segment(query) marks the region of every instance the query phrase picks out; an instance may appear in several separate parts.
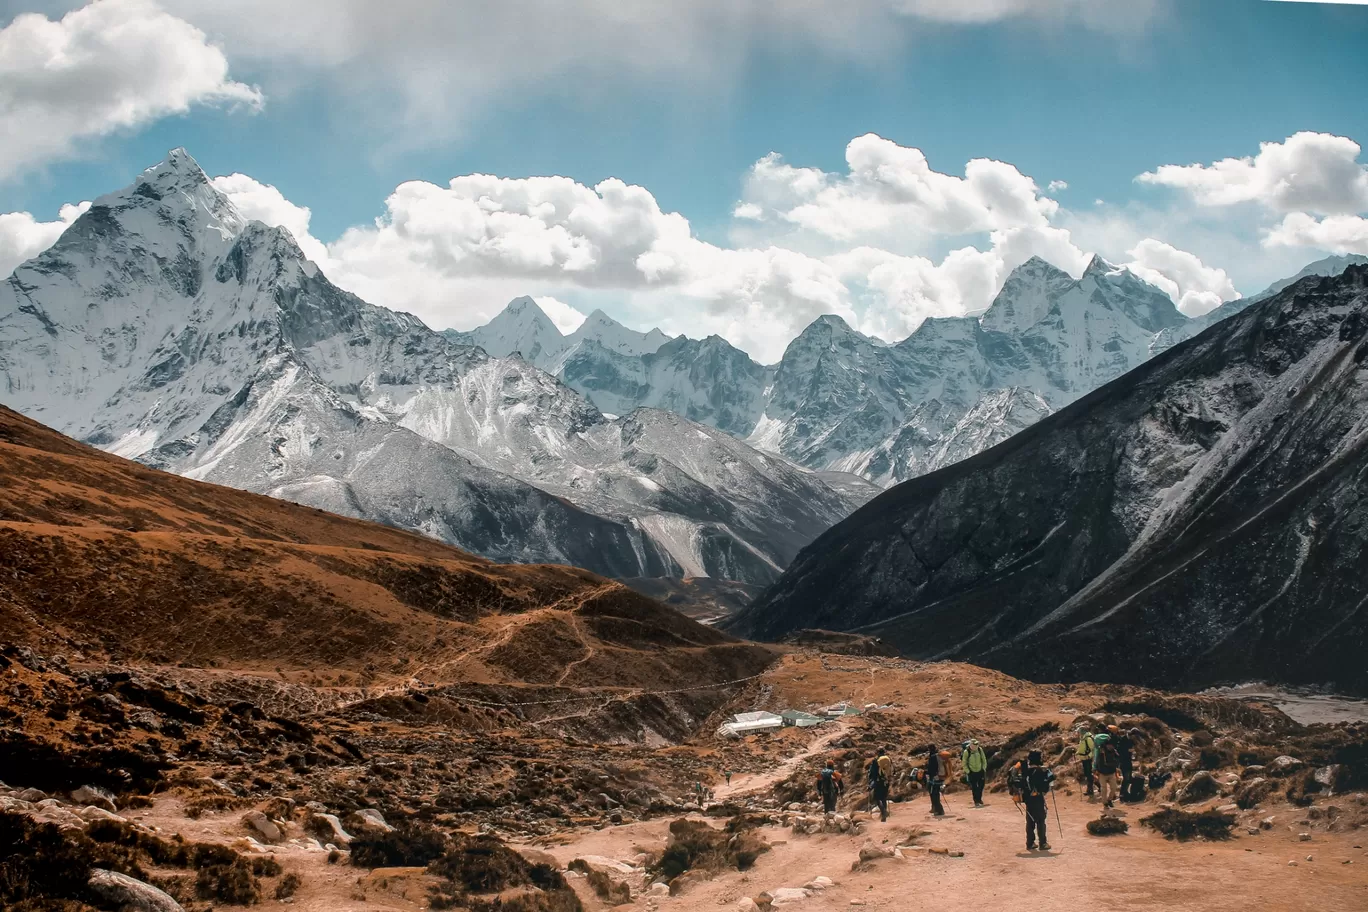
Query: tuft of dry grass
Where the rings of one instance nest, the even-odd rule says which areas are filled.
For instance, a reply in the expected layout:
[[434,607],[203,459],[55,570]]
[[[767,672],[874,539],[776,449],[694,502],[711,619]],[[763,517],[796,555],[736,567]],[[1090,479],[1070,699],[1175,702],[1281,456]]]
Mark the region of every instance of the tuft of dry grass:
[[1140,823],[1153,829],[1168,838],[1183,841],[1195,838],[1218,839],[1222,840],[1230,838],[1231,830],[1235,823],[1234,815],[1210,809],[1198,812],[1188,812],[1173,808],[1166,808],[1142,819]]
[[1090,821],[1086,825],[1087,832],[1092,835],[1101,837],[1126,834],[1129,829],[1128,823],[1117,817],[1106,816]]

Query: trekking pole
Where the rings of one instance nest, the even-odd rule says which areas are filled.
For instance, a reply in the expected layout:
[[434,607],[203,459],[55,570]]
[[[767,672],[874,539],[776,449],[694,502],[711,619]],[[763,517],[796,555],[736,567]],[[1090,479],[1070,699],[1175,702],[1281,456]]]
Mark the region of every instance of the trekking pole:
[[1061,846],[1062,846],[1062,839],[1063,835],[1062,828],[1062,823],[1058,809],[1057,798],[1054,791],[1050,792],[1055,809],[1057,826],[1059,830]]

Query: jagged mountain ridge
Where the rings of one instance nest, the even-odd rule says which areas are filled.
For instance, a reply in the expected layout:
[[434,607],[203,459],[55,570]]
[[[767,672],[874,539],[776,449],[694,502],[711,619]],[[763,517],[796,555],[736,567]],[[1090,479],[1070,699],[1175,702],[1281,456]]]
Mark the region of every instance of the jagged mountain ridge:
[[1117,680],[1193,684],[1258,679],[1368,691],[1363,656],[1368,636],[1362,563],[1368,526],[1368,345],[1368,267],[1352,266],[1336,278],[1307,278],[1190,339],[987,452],[890,490],[820,537],[735,624],[744,633],[774,640],[796,629],[817,628],[875,634],[912,656],[963,659],[1046,680]]
[[[743,510],[698,479],[712,430],[639,416],[625,418],[640,441],[632,447],[594,444],[622,431],[570,388],[518,357],[499,358],[431,331],[415,317],[376,307],[332,285],[283,230],[244,220],[182,149],[122,191],[99,198],[46,253],[22,265],[0,288],[0,369],[6,403],[66,433],[168,470],[418,530],[501,560],[567,562],[616,576],[736,572],[744,582],[768,582],[803,544],[863,500],[852,488],[767,456]],[[674,450],[645,469],[636,464],[653,447]],[[689,503],[687,514],[662,511]],[[696,475],[678,467],[690,459]]]
[[444,330],[443,335],[459,344],[477,346],[494,356],[501,358],[516,354],[548,373],[558,374],[564,362],[585,345],[592,345],[611,353],[627,357],[643,356],[656,351],[672,339],[657,328],[643,333],[625,327],[599,309],[594,310],[572,333],[563,334],[531,297],[523,296],[513,300],[490,322],[470,331]]
[[[682,336],[640,355],[586,342],[542,360],[565,382],[607,413],[624,414],[639,406],[663,408],[726,431],[811,468],[856,473],[883,486],[923,474],[992,445],[1140,363],[1179,339],[1190,324],[1163,291],[1096,256],[1079,280],[1035,257],[1011,273],[990,308],[979,317],[929,318],[908,338],[892,346],[864,336],[836,316],[821,316],[792,341],[778,365],[762,366],[718,336],[693,341]],[[517,323],[527,346],[547,350],[541,339],[555,328],[530,299],[518,299],[489,326],[473,332],[498,339]]]

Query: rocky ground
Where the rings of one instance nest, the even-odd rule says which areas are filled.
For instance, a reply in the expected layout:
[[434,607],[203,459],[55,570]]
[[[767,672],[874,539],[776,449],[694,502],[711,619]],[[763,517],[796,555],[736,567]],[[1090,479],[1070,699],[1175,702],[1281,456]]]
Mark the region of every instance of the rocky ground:
[[[204,910],[246,906],[326,910],[451,908],[596,909],[615,904],[677,910],[798,904],[817,909],[866,905],[905,909],[978,898],[1004,908],[1054,909],[1103,889],[1118,908],[1354,908],[1368,898],[1368,854],[1361,848],[1368,819],[1368,725],[1300,726],[1268,705],[1116,687],[1034,685],[970,666],[815,653],[787,654],[759,678],[736,686],[722,706],[697,705],[693,729],[649,743],[632,739],[601,697],[563,710],[484,705],[502,697],[473,687],[414,687],[373,698],[340,700],[333,690],[220,671],[212,679],[173,668],[85,667],[11,646],[0,661],[1,840],[0,906],[21,910],[116,909],[145,884],[163,892],[132,908]],[[1137,762],[1173,773],[1161,790],[1108,816],[1127,825],[1124,834],[1099,838],[1085,829],[1104,809],[1082,797],[1071,756],[1071,725],[1116,722],[1143,733]],[[952,745],[973,735],[988,747],[993,771],[987,808],[973,809],[958,782],[945,797],[951,816],[932,819],[926,798],[905,775],[929,743]],[[1060,773],[1058,837],[1050,854],[1026,854],[1019,813],[1002,789],[1000,769],[1032,748],[1041,748]],[[829,725],[720,742],[711,731],[730,710],[817,706],[840,699],[872,709]],[[885,825],[867,816],[862,767],[875,748],[891,746],[897,770],[892,818]],[[842,766],[850,786],[837,815],[825,816],[812,804],[816,770],[828,758]],[[1165,832],[1189,824],[1204,836],[1166,839]],[[546,733],[579,712],[575,735]],[[699,782],[711,793],[699,809]]]

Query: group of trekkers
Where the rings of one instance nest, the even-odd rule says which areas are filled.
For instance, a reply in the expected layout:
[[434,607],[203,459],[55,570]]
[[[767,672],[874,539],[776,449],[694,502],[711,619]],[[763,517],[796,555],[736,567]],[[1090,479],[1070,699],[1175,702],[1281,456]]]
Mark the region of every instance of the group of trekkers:
[[[1081,763],[1088,799],[1100,794],[1104,807],[1111,808],[1118,797],[1124,800],[1143,800],[1146,787],[1156,787],[1156,783],[1134,773],[1135,735],[1112,724],[1095,734],[1084,724],[1075,729],[1080,738],[1074,752]],[[1014,802],[1021,808],[1026,823],[1027,851],[1049,851],[1047,798],[1054,789],[1055,773],[1045,765],[1041,750],[1031,750],[1026,758],[1010,766],[1007,776],[1008,790]],[[923,764],[913,767],[907,776],[928,791],[933,816],[945,816],[942,794],[952,773],[953,754],[932,744],[928,747]],[[865,768],[871,813],[877,809],[882,822],[889,818],[888,802],[893,781],[893,765],[888,748],[882,748]],[[970,788],[974,807],[984,807],[983,797],[989,765],[987,753],[977,739],[968,739],[960,745],[959,762],[963,780]],[[834,812],[845,789],[845,780],[832,761],[828,761],[818,775],[817,790],[827,813]]]

